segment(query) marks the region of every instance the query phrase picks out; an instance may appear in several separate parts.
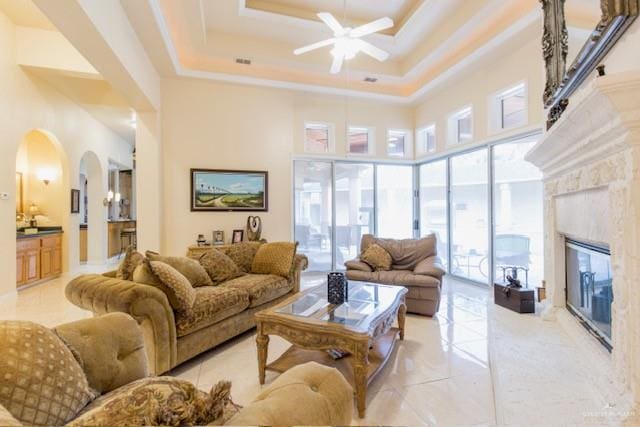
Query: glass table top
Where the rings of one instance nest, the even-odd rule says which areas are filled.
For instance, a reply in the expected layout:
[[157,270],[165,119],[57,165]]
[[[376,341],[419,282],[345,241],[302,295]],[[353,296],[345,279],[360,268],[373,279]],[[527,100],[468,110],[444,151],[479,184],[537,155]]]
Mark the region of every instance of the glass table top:
[[360,330],[367,330],[371,322],[381,313],[387,310],[397,299],[399,294],[406,292],[405,288],[396,286],[378,285],[362,282],[348,281],[348,301],[339,305],[329,304],[327,297],[327,284],[317,286],[301,293],[299,297],[290,303],[276,310],[277,313],[285,314],[343,325],[351,329]]

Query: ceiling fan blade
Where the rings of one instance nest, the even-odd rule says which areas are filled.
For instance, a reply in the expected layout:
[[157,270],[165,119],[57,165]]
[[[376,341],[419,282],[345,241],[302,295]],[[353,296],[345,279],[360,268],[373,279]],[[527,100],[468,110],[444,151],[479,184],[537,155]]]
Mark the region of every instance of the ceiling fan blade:
[[385,17],[361,26],[357,27],[350,31],[350,37],[361,37],[393,27],[394,25],[394,21],[387,17]]
[[322,12],[317,14],[318,17],[338,36],[343,35],[345,31],[343,26],[340,23],[331,13],[326,12]]
[[333,74],[338,74],[340,71],[342,67],[344,59],[344,55],[336,55],[338,56],[334,56],[334,59],[331,68],[330,73]]
[[390,55],[385,51],[365,41],[360,39],[353,40],[357,43],[358,48],[364,53],[382,62],[388,59]]
[[294,50],[294,54],[296,55],[300,55],[316,49],[331,45],[335,42],[336,38],[332,38],[330,39],[329,39],[314,43]]

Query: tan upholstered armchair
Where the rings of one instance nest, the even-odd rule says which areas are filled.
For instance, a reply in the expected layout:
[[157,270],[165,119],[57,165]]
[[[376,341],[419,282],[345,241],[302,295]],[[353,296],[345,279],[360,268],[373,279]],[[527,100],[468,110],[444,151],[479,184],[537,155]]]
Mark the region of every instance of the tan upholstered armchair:
[[391,270],[375,270],[359,258],[345,262],[347,279],[408,287],[408,292],[406,300],[408,312],[432,316],[438,311],[440,301],[442,281],[445,271],[437,255],[437,242],[434,234],[420,239],[408,239],[402,240],[377,238],[369,234],[362,236],[361,250],[363,254],[371,244],[377,244],[387,251],[392,258]]
[[[40,425],[95,426],[154,425],[270,425],[286,426],[299,425],[347,425],[352,421],[353,389],[337,370],[313,363],[298,366],[281,375],[269,386],[265,387],[252,403],[239,410],[230,401],[231,383],[222,380],[208,393],[198,390],[189,382],[171,377],[150,377],[148,373],[142,332],[136,321],[125,313],[114,313],[62,325],[52,330],[30,322],[0,321],[0,347],[0,370],[2,374],[4,391],[0,393],[0,426]],[[61,372],[68,369],[75,364],[75,371]]]

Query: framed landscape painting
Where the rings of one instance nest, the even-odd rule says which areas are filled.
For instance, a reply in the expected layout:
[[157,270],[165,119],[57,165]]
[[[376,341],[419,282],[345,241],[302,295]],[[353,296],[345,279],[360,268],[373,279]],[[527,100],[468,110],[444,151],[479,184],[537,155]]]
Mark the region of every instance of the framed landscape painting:
[[268,171],[245,171],[225,170],[191,169],[191,211],[268,211]]

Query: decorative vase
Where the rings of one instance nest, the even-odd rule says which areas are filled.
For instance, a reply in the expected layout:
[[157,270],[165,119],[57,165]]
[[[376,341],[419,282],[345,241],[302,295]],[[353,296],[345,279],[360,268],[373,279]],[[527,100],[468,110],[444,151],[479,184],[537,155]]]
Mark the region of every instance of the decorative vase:
[[328,291],[328,303],[336,305],[342,304],[346,301],[348,301],[348,282],[344,273],[338,272],[332,272],[327,275]]

